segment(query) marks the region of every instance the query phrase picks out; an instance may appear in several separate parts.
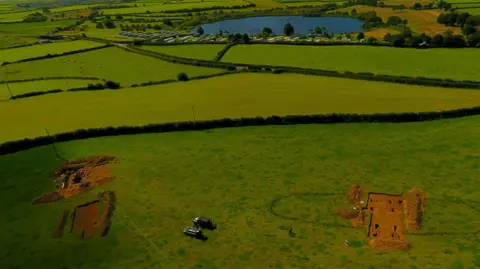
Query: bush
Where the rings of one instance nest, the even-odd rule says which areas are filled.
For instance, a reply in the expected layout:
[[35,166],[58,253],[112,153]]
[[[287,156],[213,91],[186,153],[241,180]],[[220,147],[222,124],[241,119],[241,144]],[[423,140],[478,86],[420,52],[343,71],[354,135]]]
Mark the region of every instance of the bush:
[[183,73],[179,73],[177,76],[177,79],[180,81],[188,81],[189,79],[188,75],[186,73],[182,72]]
[[107,81],[105,84],[105,87],[109,89],[119,89],[120,87],[120,83],[115,82],[111,81]]

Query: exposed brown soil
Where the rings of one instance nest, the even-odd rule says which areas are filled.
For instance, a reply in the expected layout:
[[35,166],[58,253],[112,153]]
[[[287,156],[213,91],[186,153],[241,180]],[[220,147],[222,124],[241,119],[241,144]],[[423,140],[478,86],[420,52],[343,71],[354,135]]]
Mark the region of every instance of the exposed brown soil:
[[65,227],[67,223],[68,217],[70,211],[68,210],[64,211],[60,214],[60,215],[56,226],[53,232],[53,237],[56,238],[60,238],[63,236],[63,232]]
[[336,212],[336,214],[342,218],[347,219],[353,219],[357,218],[360,212],[359,210],[343,210],[337,209]]
[[423,191],[417,188],[416,188],[409,191],[405,196],[405,201],[406,223],[407,229],[412,230],[420,230],[424,211],[424,202],[425,196]]
[[356,184],[354,186],[353,184],[349,191],[348,196],[348,201],[352,204],[359,204],[362,199],[363,195],[363,190],[360,185]]
[[92,157],[78,159],[66,162],[59,167],[53,170],[52,174],[55,178],[57,188],[56,192],[49,193],[32,201],[32,204],[36,204],[54,202],[58,200],[75,196],[83,192],[88,191],[105,183],[115,179],[115,177],[109,175],[109,170],[107,165],[113,161],[116,158],[112,156],[94,156]]
[[100,196],[103,200],[103,213],[101,217],[100,222],[98,226],[98,235],[101,236],[105,236],[108,234],[111,224],[111,219],[113,216],[115,210],[116,204],[116,198],[114,193],[112,192],[107,191],[100,194]]
[[31,203],[33,205],[39,204],[50,203],[60,200],[64,199],[64,197],[60,194],[57,192],[50,192],[52,193],[48,193],[38,198],[34,199]]
[[407,242],[406,241],[398,240],[394,240],[383,238],[370,239],[369,244],[373,250],[408,250],[409,246]]
[[96,234],[96,227],[98,223],[99,219],[99,202],[98,200],[91,203],[84,205],[78,206],[75,210],[75,214],[74,218],[72,232],[80,234],[81,240],[88,238],[94,237]]
[[361,210],[360,210],[356,217],[351,220],[353,227],[355,227],[356,228],[365,226],[368,220],[368,211],[367,209],[363,209]]

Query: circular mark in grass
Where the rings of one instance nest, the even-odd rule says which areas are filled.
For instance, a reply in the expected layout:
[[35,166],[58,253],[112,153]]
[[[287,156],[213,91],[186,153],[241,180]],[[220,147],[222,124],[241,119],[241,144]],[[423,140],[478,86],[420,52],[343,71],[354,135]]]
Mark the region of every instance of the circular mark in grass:
[[344,228],[354,228],[351,223],[347,220],[342,219],[335,214],[335,209],[346,205],[346,197],[344,193],[321,193],[307,192],[305,193],[299,193],[281,196],[276,197],[270,204],[270,213],[277,217],[287,220],[297,221],[317,225]]

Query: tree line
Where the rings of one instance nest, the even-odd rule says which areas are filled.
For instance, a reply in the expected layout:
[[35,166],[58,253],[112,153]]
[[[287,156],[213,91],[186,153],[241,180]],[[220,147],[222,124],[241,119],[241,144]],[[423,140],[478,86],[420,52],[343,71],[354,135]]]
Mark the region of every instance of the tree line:
[[379,113],[371,114],[333,114],[299,115],[241,118],[233,119],[226,118],[224,119],[188,122],[153,124],[141,126],[129,126],[113,127],[82,129],[71,132],[61,133],[49,136],[45,136],[8,142],[0,144],[0,155],[4,155],[54,143],[99,137],[125,135],[151,133],[159,133],[189,131],[250,126],[284,125],[307,124],[328,124],[351,123],[394,123],[419,122],[462,117],[480,114],[480,107],[474,107],[436,112]]

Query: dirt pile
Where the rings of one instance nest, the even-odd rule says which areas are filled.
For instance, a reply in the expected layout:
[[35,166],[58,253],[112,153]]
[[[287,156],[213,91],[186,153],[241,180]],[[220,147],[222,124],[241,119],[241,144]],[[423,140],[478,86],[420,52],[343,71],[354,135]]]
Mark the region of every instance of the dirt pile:
[[57,191],[45,195],[32,201],[32,204],[36,204],[54,202],[58,200],[75,196],[79,194],[90,190],[107,182],[115,179],[115,177],[109,175],[109,171],[107,165],[116,159],[112,156],[93,156],[93,157],[77,159],[75,160],[66,162],[59,167],[53,170],[52,174],[55,178],[54,182],[56,183]]
[[116,206],[116,197],[114,192],[107,191],[100,194],[100,196],[103,200],[103,214],[102,214],[100,222],[98,226],[98,232],[97,230],[98,235],[102,237],[107,235],[110,229],[111,224],[111,220],[113,216]]
[[360,211],[358,210],[350,209],[352,210],[343,210],[337,209],[336,212],[337,215],[344,219],[354,219],[358,216]]
[[373,250],[408,250],[409,246],[407,242],[400,240],[394,240],[382,238],[380,238],[370,239],[369,244]]
[[53,232],[53,237],[56,238],[60,238],[63,236],[63,232],[68,220],[69,210],[65,210],[67,211],[64,211],[60,214],[59,219],[55,228]]
[[56,201],[64,199],[64,198],[60,193],[56,192],[50,192],[52,193],[48,193],[40,197],[33,200],[31,204],[34,205],[47,203],[51,203]]
[[351,204],[355,204],[356,205],[360,203],[360,201],[362,201],[363,194],[363,190],[360,185],[356,184],[354,186],[353,184],[349,191],[348,196],[348,200]]
[[351,220],[353,227],[357,228],[362,227],[363,227],[367,224],[368,218],[368,211],[367,209],[364,209],[360,210],[356,217]]
[[416,188],[409,191],[405,196],[405,202],[404,207],[406,218],[406,223],[407,229],[412,230],[420,230],[423,217],[424,209],[424,203],[425,197],[424,192],[420,189]]

